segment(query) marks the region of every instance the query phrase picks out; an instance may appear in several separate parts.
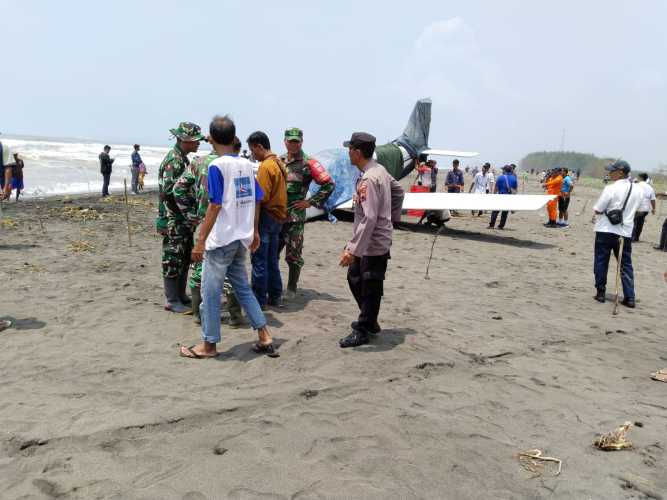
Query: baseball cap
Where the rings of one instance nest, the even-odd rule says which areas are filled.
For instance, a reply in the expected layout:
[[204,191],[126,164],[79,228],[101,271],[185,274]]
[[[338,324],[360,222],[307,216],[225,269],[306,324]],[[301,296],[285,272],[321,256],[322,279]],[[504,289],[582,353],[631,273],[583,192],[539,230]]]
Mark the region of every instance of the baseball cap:
[[343,145],[345,147],[349,147],[351,146],[356,148],[362,145],[369,144],[375,145],[376,139],[373,135],[363,132],[354,132],[351,136],[350,140],[344,142]]
[[297,127],[293,127],[286,130],[285,129],[285,134],[284,136],[285,140],[290,141],[297,141],[301,142],[303,139],[303,131]]
[[605,170],[611,172],[621,170],[626,174],[628,174],[631,170],[629,163],[623,160],[618,160],[605,167]]
[[190,142],[206,140],[204,135],[201,132],[201,128],[197,125],[191,122],[181,122],[177,128],[170,129],[171,134],[180,139],[184,141]]

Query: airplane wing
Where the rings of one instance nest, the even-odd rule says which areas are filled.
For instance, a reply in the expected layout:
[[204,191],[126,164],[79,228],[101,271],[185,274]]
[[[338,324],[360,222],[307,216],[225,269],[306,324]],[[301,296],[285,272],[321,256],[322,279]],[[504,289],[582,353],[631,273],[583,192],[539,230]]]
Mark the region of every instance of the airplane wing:
[[[402,206],[403,210],[446,210],[468,210],[531,211],[538,210],[557,195],[510,195],[488,194],[446,193],[406,193]],[[352,209],[354,203],[350,200],[336,208],[343,209]]]
[[475,152],[455,151],[451,150],[433,149],[427,149],[420,152],[420,154],[438,156],[442,156],[459,157],[466,158],[475,157],[479,155],[479,153]]

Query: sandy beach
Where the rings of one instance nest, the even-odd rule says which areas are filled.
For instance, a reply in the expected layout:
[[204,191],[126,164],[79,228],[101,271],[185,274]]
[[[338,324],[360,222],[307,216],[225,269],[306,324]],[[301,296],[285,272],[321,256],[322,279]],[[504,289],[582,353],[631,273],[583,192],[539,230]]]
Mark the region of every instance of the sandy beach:
[[[160,267],[160,238],[153,229],[157,201],[154,192],[131,198],[132,247],[129,243],[122,197],[103,202],[98,198],[61,198],[5,204],[0,235],[1,318],[13,319],[15,327],[0,333],[0,499],[138,499],[584,499],[667,498],[667,384],[650,380],[650,373],[667,366],[665,323],[667,253],[652,250],[665,215],[647,218],[642,241],[633,248],[638,307],[612,317],[612,304],[593,302],[591,207],[598,191],[581,187],[574,192],[570,229],[544,229],[544,211],[511,214],[506,231],[488,231],[488,215],[473,219],[469,213],[451,220],[436,242],[428,281],[424,278],[433,232],[396,230],[380,319],[383,331],[370,345],[344,351],[337,346],[357,312],[337,257],[351,233],[351,223],[318,221],[306,225],[304,267],[298,300],[285,309],[267,312],[281,357],[272,359],[249,350],[256,338],[251,329],[223,330],[222,355],[216,360],[180,359],[177,347],[196,343],[200,333],[190,317],[164,312]],[[641,423],[628,433],[633,449],[603,453],[591,446],[597,434],[610,431],[626,421]],[[559,477],[550,463],[537,478],[520,466],[516,454],[536,448],[563,461]],[[607,289],[614,291],[612,269]]]

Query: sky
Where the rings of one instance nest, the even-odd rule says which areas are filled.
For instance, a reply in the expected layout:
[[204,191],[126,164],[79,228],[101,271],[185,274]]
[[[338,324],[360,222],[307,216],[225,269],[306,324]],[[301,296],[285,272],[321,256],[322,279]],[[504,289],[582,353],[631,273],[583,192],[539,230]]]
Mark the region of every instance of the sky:
[[400,136],[416,99],[429,96],[433,101],[430,147],[480,152],[479,161],[516,162],[529,152],[562,149],[585,152],[626,159],[637,169],[653,169],[667,162],[667,35],[661,20],[667,19],[667,3],[663,0],[616,1],[610,0],[404,1],[228,1],[116,0],[106,3],[74,0],[1,0],[0,133],[87,138],[110,142],[169,145],[169,129],[186,119],[206,127],[214,114],[231,114],[243,140],[254,130],[267,131],[276,151],[282,151],[282,131],[295,125],[304,129],[304,148],[311,153],[338,145],[354,131],[372,132],[381,144]]

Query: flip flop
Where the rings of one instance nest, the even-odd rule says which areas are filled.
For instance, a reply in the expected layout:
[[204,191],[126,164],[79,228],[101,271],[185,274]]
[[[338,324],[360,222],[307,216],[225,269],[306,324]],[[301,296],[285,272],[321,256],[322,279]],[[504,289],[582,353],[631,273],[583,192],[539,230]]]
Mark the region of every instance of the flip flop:
[[253,345],[252,350],[259,354],[265,354],[270,357],[279,357],[280,355],[276,352],[274,347],[273,342],[264,345],[258,342]]
[[0,331],[2,331],[12,326],[12,322],[9,320],[0,320]]
[[218,353],[211,356],[209,355],[203,356],[197,353],[192,349],[196,346],[194,345],[184,348],[190,354],[185,354],[183,350],[183,346],[180,347],[179,353],[181,357],[192,359],[208,359],[217,357]]

